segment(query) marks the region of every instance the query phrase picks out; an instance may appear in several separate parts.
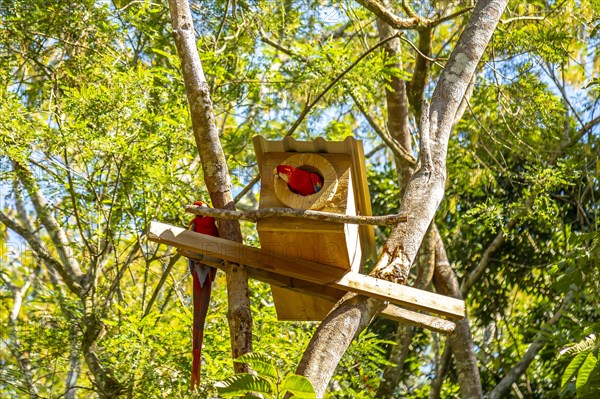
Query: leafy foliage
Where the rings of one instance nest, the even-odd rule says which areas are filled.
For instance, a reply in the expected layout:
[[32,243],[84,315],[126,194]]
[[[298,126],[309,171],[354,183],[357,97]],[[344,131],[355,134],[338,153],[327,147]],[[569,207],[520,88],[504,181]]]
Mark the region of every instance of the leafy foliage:
[[[213,292],[204,341],[202,383],[197,393],[188,392],[190,365],[190,290],[186,264],[173,249],[148,243],[144,233],[153,218],[185,227],[184,205],[207,195],[195,146],[166,2],[110,1],[0,0],[0,210],[13,224],[0,223],[0,364],[0,390],[8,397],[217,397],[216,383],[232,373],[224,276],[219,274]],[[484,392],[490,392],[539,337],[544,346],[515,387],[524,397],[598,397],[598,344],[597,337],[600,243],[598,228],[600,165],[598,123],[599,1],[536,2],[511,2],[476,77],[473,93],[449,143],[446,196],[435,219],[454,270],[462,282],[483,262],[486,270],[465,293]],[[258,173],[250,139],[257,134],[270,138],[282,138],[306,106],[352,62],[380,40],[373,14],[353,1],[270,2],[191,2],[199,49],[214,104],[217,123],[236,193]],[[368,55],[331,89],[300,124],[294,138],[340,140],[350,135],[364,140],[367,154],[369,187],[375,214],[394,213],[400,204],[397,161],[372,126],[388,131],[385,89],[396,76],[409,82],[414,75],[419,33],[406,30],[393,66],[379,50]],[[268,284],[251,282],[255,353],[273,353],[272,358],[247,355],[258,376],[232,376],[231,387],[240,396],[251,390],[270,395],[311,395],[305,381],[293,374],[316,324],[277,321]],[[329,397],[374,398],[389,351],[394,323],[378,320],[355,341],[335,372]],[[395,397],[417,398],[427,396],[445,341],[434,333],[418,332],[413,341]],[[423,96],[429,98],[444,63],[468,16],[468,12],[438,26],[433,32],[431,71]],[[435,18],[462,9],[464,2],[408,2],[419,15]],[[52,261],[77,263],[88,289],[75,293]],[[442,397],[461,397],[456,369],[451,369],[442,389]],[[240,207],[255,207],[259,199],[256,187],[240,200]],[[420,141],[413,109],[409,118],[414,155]],[[549,323],[567,294],[574,297],[554,324]],[[246,242],[257,245],[255,227],[243,224]],[[377,244],[384,244],[388,229],[378,229]],[[483,256],[499,236],[501,243],[488,257]],[[65,233],[65,246],[55,237],[56,228]],[[31,243],[42,245],[47,256],[33,250]],[[30,233],[25,238],[14,230],[20,226]],[[398,5],[393,11],[406,18],[406,11]],[[56,222],[53,229],[44,217],[50,214]],[[44,203],[33,206],[38,195]]]
[[252,370],[256,371],[256,375],[244,373],[235,375],[230,377],[221,383],[217,388],[220,395],[226,397],[244,396],[250,392],[255,394],[259,394],[265,397],[277,399],[285,397],[289,394],[294,398],[298,398],[311,399],[316,397],[313,387],[309,380],[303,376],[293,374],[281,375],[270,358],[265,355],[253,353],[249,353],[239,357],[234,361],[249,364]]

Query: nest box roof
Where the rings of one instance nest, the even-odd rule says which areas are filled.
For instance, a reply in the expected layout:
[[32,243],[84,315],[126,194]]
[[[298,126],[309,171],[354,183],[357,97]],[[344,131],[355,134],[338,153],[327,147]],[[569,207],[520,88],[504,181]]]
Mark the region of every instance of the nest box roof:
[[[260,165],[264,162],[264,154],[276,152],[283,153],[314,153],[337,154],[347,154],[351,156],[351,165],[352,185],[357,208],[358,215],[368,216],[372,215],[372,211],[368,186],[364,153],[362,141],[349,136],[344,141],[328,141],[320,137],[312,141],[299,141],[291,137],[286,137],[282,140],[267,140],[261,136],[254,136],[253,141],[257,160]],[[370,258],[376,256],[376,249],[374,239],[374,231],[373,226],[365,225],[360,225],[359,231],[363,253],[367,254]]]

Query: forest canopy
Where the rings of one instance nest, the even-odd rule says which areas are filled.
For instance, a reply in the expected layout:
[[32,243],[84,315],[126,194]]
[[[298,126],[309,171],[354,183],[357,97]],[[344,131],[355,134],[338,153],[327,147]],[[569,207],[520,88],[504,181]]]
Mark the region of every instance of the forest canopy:
[[[599,398],[600,188],[600,1],[584,1],[424,1],[190,1],[194,38],[210,101],[213,133],[229,180],[213,188],[208,166],[189,102],[188,70],[177,40],[175,9],[188,1],[0,0],[0,393],[11,398],[219,397],[217,390],[229,376],[248,368],[232,358],[251,349],[250,364],[258,371],[275,369],[278,390],[286,375],[302,374],[328,398]],[[409,208],[417,243],[396,226],[375,228],[380,263],[371,260],[364,265],[368,271],[395,264],[393,246],[400,242],[409,253],[404,283],[465,300],[467,316],[449,336],[375,316],[384,304],[355,297],[345,302],[370,316],[335,334],[348,337],[347,347],[339,344],[340,359],[315,366],[328,323],[278,321],[269,285],[249,279],[246,309],[252,327],[241,337],[229,332],[241,316],[231,309],[234,267],[216,275],[205,329],[201,384],[196,392],[189,392],[191,365],[192,282],[185,257],[174,248],[148,241],[149,222],[156,220],[186,228],[191,217],[184,207],[200,199],[215,204],[215,192],[231,192],[230,206],[244,211],[258,208],[260,177],[251,138],[258,134],[273,141],[285,138],[341,140],[351,136],[363,141],[373,215],[390,215]],[[457,63],[480,38],[482,45],[458,100],[446,96]],[[433,198],[413,195],[428,166],[434,169],[426,184],[438,184]],[[241,221],[238,239],[251,246],[259,246],[255,224]],[[497,21],[486,17],[499,10]],[[489,40],[481,33],[488,24]]]

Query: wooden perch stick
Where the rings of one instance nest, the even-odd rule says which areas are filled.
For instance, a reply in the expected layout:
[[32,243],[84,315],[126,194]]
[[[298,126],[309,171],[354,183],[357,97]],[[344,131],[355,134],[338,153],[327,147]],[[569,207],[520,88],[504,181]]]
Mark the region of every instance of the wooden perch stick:
[[288,217],[309,219],[325,221],[336,223],[345,223],[363,225],[391,226],[408,220],[407,215],[398,214],[383,216],[354,216],[310,210],[301,210],[289,208],[269,208],[246,211],[237,211],[211,208],[193,205],[188,205],[185,209],[186,212],[203,216],[210,216],[222,219],[245,220],[255,222],[262,218],[275,217]]

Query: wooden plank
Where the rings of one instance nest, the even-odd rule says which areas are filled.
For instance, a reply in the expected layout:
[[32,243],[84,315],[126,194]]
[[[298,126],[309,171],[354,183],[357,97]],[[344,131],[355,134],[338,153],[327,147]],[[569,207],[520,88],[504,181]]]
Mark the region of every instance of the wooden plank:
[[322,321],[333,308],[337,301],[336,299],[319,297],[312,295],[298,292],[298,290],[291,290],[270,284],[278,320],[285,321]]
[[396,305],[390,304],[382,311],[381,315],[389,319],[397,321],[401,323],[428,329],[437,332],[445,334],[449,334],[453,332],[457,324],[453,321],[440,318],[426,314],[420,313],[402,308]]
[[[287,276],[248,266],[246,266],[247,274],[252,278],[270,284],[271,286],[284,288],[291,291],[313,296],[317,298],[335,303],[344,295],[346,291],[331,287],[292,278]],[[449,320],[442,319],[437,317],[404,309],[394,304],[388,304],[380,314],[383,317],[406,324],[428,329],[439,333],[448,334],[453,332],[455,327],[455,323]],[[226,270],[225,262],[221,259],[205,256],[197,257],[197,253],[184,250],[179,250],[183,256],[195,258],[211,266]]]
[[397,284],[370,276],[353,272],[348,272],[335,283],[336,286],[343,287],[348,290],[357,293],[396,303],[400,305],[416,309],[428,311],[449,317],[455,319],[463,319],[465,314],[464,301],[408,286]]
[[227,261],[238,263],[303,280],[382,299],[403,306],[443,315],[456,319],[463,319],[465,313],[463,301],[407,286],[396,284],[369,276],[353,272],[346,273],[341,269],[323,264],[275,254],[272,250],[254,248],[231,241],[197,233],[178,227],[152,221],[148,233],[148,238],[153,241],[223,259]]
[[[278,287],[285,288],[289,290],[301,293],[309,294],[318,298],[337,301],[346,293],[346,291],[316,283],[306,281],[265,270],[245,265],[249,277],[269,284]],[[180,254],[186,257],[198,260],[210,266],[227,271],[226,263],[221,259],[205,256],[197,256],[197,253],[187,250],[179,250]]]

